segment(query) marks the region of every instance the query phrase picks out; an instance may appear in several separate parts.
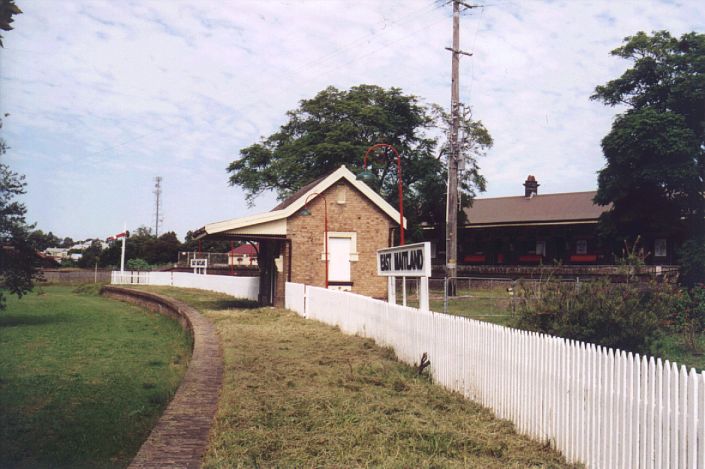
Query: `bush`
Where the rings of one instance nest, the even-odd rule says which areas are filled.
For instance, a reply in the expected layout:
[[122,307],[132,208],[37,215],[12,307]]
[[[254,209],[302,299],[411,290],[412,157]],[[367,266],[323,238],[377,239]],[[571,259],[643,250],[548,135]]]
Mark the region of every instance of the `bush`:
[[633,352],[646,353],[658,335],[663,322],[672,310],[676,291],[671,285],[653,283],[647,286],[632,283],[624,284],[613,284],[604,279],[581,283],[566,283],[552,280],[526,285],[519,285],[518,317],[515,323],[516,327]]
[[700,283],[705,282],[705,239],[700,237],[695,240],[689,240],[684,243],[679,252],[679,261],[681,273],[681,283],[685,286],[691,288]]
[[701,285],[696,286],[689,290],[681,290],[676,298],[672,319],[675,327],[683,336],[683,340],[686,347],[693,353],[702,353],[698,337],[705,327],[705,286]]
[[152,266],[148,262],[143,259],[137,258],[133,259],[129,259],[126,263],[127,270],[136,271],[152,271]]

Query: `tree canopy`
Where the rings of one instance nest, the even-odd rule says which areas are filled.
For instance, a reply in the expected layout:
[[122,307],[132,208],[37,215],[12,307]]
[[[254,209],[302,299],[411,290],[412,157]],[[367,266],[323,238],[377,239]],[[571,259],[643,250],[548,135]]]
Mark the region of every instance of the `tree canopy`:
[[[419,222],[440,223],[445,219],[446,168],[443,147],[439,142],[439,137],[447,128],[448,116],[439,106],[423,104],[416,96],[403,94],[399,88],[386,89],[373,85],[358,85],[344,92],[330,86],[311,99],[302,100],[298,108],[287,113],[288,121],[275,132],[259,142],[240,150],[240,158],[232,162],[227,168],[230,184],[242,187],[250,206],[258,195],[267,190],[275,191],[279,199],[284,199],[308,183],[336,169],[343,163],[356,173],[361,170],[365,151],[374,144],[386,143],[394,146],[401,155],[405,211],[410,226],[418,226]],[[482,124],[466,115],[463,120],[464,138],[463,150],[467,160],[466,171],[461,174],[461,186],[466,204],[478,189],[483,191],[486,183],[480,174],[476,158],[482,155],[492,144],[492,139]],[[367,165],[380,179],[380,194],[396,206],[397,175],[394,155],[382,153],[371,158]]]
[[[26,182],[24,177],[14,172],[4,163],[0,162],[0,280],[2,284],[0,288],[0,310],[4,309],[5,305],[4,290],[21,297],[33,288],[33,280],[39,277],[39,259],[34,248],[34,244],[30,238],[30,231],[32,227],[28,226],[25,221],[26,209],[25,205],[18,201],[17,197],[25,193]],[[7,147],[4,140],[0,139],[0,157],[5,154]],[[3,125],[0,119],[0,127]]]
[[632,66],[618,78],[596,88],[593,98],[611,106],[625,105],[628,109],[616,118],[609,133],[601,142],[607,165],[598,174],[598,189],[595,202],[602,205],[612,204],[613,208],[602,216],[601,225],[604,233],[633,237],[646,232],[658,232],[682,238],[684,242],[681,254],[684,266],[683,275],[686,284],[705,279],[705,258],[692,262],[700,254],[690,249],[705,242],[705,202],[703,198],[705,185],[705,35],[692,32],[677,38],[664,30],[651,35],[641,32],[624,40],[624,45],[612,51],[613,55],[632,61]]

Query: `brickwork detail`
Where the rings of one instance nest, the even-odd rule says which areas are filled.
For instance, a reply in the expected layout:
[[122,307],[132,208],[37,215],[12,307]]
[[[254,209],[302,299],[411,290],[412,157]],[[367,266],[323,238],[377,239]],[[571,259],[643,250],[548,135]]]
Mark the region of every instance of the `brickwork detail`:
[[[378,298],[386,298],[386,278],[378,277],[376,269],[376,250],[389,246],[390,229],[398,225],[346,180],[342,180],[323,192],[328,204],[328,232],[356,232],[358,261],[351,261],[351,279],[353,283],[352,292]],[[292,282],[318,286],[325,286],[325,263],[322,259],[324,248],[324,197],[317,196],[310,200],[308,207],[311,212],[311,216],[302,216],[297,213],[287,219],[288,238],[292,240],[293,249],[292,258]],[[282,272],[278,277],[285,280],[286,272]]]

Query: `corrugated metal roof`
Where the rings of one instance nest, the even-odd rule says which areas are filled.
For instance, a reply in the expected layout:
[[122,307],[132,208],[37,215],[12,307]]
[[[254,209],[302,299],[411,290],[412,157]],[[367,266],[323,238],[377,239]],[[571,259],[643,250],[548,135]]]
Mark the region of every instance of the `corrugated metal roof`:
[[475,199],[472,207],[464,209],[470,226],[476,225],[545,222],[557,222],[597,220],[602,213],[610,209],[610,206],[600,206],[593,203],[596,191],[547,194],[535,195],[531,197],[517,196],[481,199]]

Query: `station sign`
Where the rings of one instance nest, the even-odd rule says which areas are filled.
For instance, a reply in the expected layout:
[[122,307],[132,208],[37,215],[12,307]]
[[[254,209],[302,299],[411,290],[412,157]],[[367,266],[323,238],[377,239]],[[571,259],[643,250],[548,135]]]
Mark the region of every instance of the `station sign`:
[[398,277],[431,277],[431,251],[430,242],[419,243],[382,249],[377,251],[377,272],[379,276]]

